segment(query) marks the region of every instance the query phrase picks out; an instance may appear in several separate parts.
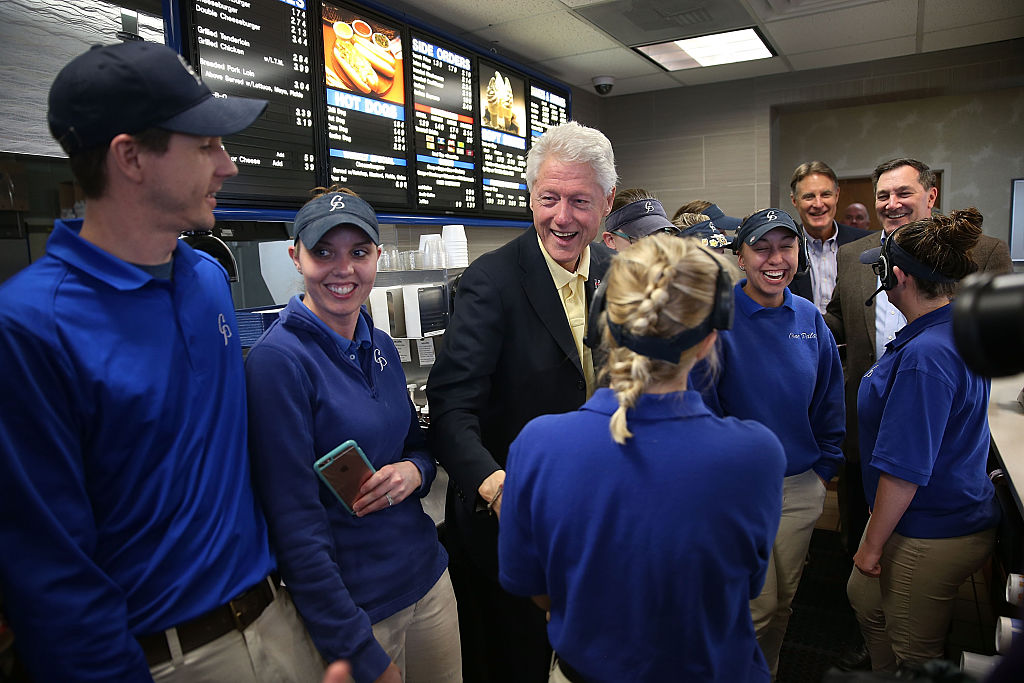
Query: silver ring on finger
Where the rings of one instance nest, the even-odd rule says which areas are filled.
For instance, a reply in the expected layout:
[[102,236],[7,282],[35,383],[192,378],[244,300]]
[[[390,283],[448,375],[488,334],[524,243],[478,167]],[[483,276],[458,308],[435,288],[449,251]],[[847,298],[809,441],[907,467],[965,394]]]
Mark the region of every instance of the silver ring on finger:
[[389,507],[394,505],[394,501],[390,495],[389,493],[385,493],[385,496],[388,502]]

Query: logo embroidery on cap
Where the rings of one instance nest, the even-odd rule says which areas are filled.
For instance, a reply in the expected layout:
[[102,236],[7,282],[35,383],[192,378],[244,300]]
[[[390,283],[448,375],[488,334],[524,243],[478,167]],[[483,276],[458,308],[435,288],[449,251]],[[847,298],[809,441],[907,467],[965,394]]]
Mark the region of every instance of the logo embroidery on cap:
[[654,211],[653,203],[649,201],[647,201],[644,206],[645,206],[645,210],[648,214],[649,213]]
[[775,211],[774,210],[770,210],[766,215],[766,220],[772,221],[777,219],[777,215]]
[[336,195],[330,200],[331,212],[336,210],[345,208],[345,204],[342,195]]
[[375,347],[374,352],[374,360],[380,367],[380,371],[383,371],[387,364],[387,359],[383,357],[379,349]]
[[229,325],[228,325],[224,314],[220,313],[218,316],[218,328],[224,339],[225,346],[228,346],[228,339],[232,336],[232,332]]
[[189,63],[180,55],[176,55],[179,61],[188,73],[193,77],[197,84],[202,85],[201,77],[196,73],[193,69]]

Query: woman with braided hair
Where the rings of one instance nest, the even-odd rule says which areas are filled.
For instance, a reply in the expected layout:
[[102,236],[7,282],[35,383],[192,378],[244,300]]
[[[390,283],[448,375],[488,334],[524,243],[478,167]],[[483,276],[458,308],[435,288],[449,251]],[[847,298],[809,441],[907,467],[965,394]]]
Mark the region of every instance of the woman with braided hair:
[[578,412],[539,417],[526,425],[510,448],[499,536],[499,579],[508,592],[531,597],[549,611],[548,635],[557,655],[548,681],[768,681],[769,672],[755,639],[747,601],[761,589],[779,517],[784,458],[778,439],[758,423],[711,415],[698,393],[687,389],[687,375],[695,362],[712,354],[717,329],[728,327],[731,314],[731,280],[728,261],[692,241],[659,234],[638,241],[614,258],[604,284],[592,305],[591,326],[606,318],[603,336],[610,387],[600,388]]
[[750,605],[756,635],[774,678],[794,596],[798,588],[815,524],[822,512],[827,484],[842,461],[841,446],[845,432],[845,419],[842,370],[836,343],[814,304],[788,290],[799,264],[799,230],[788,213],[774,208],[757,211],[743,220],[732,243],[740,266],[748,276],[735,286],[736,314],[733,328],[719,336],[724,369],[712,376],[701,365],[694,373],[694,385],[700,387],[709,407],[717,414],[759,421],[774,432],[785,449],[786,461],[782,514],[764,587]]
[[887,345],[884,355],[863,375],[858,396],[862,477],[871,514],[856,555],[847,590],[876,670],[892,671],[900,666],[942,657],[955,599],[961,584],[984,564],[993,547],[1000,513],[986,469],[990,440],[987,416],[990,382],[968,369],[953,344],[951,300],[959,280],[977,268],[970,255],[981,234],[982,215],[974,208],[911,222],[891,233],[882,247],[865,251],[860,261],[873,264],[890,301],[906,316],[907,323]]

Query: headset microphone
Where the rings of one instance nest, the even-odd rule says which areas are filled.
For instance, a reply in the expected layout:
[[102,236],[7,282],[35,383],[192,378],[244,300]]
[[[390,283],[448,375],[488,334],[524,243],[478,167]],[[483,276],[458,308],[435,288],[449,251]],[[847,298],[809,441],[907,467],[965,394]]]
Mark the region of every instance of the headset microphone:
[[870,306],[873,302],[877,295],[885,289],[884,284],[877,289],[875,291],[865,302],[865,306]]

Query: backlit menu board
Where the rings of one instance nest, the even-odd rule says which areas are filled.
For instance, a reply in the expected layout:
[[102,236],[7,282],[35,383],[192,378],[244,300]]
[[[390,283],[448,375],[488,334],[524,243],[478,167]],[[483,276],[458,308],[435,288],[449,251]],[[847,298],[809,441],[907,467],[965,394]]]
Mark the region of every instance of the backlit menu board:
[[410,172],[407,161],[406,98],[404,67],[405,48],[399,26],[377,20],[362,11],[324,3],[322,7],[328,154],[329,184],[341,184],[353,190],[377,208],[384,206],[406,207],[409,203]]
[[549,128],[564,123],[568,121],[568,96],[564,93],[551,90],[546,85],[531,81],[530,86],[529,111],[530,131],[531,141],[540,136]]
[[225,181],[221,195],[265,198],[300,197],[317,184],[309,44],[306,0],[193,0],[197,54],[194,66],[213,93],[267,99],[269,103],[266,112],[247,130],[225,140],[225,146],[239,169],[239,175]]
[[417,208],[442,211],[457,210],[473,210],[477,208],[477,171],[472,60],[464,52],[438,44],[434,39],[411,32],[412,101],[415,114],[414,140]]
[[483,210],[526,216],[528,212],[528,194],[525,179],[527,144],[527,132],[525,80],[508,72],[507,68],[479,60],[479,89],[481,120],[481,157]]

